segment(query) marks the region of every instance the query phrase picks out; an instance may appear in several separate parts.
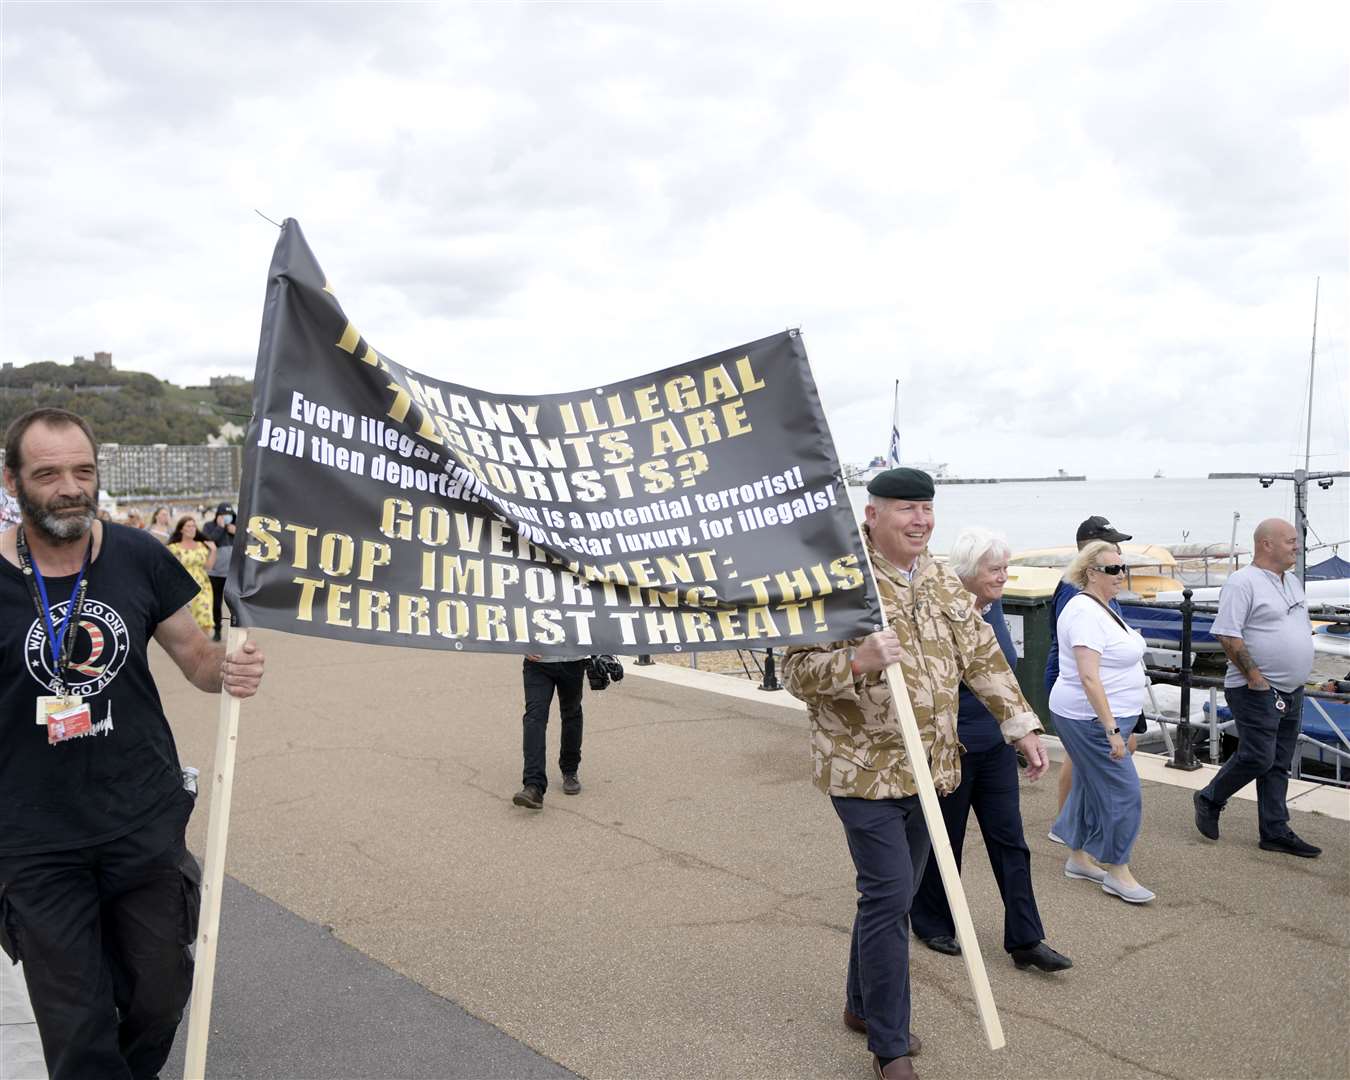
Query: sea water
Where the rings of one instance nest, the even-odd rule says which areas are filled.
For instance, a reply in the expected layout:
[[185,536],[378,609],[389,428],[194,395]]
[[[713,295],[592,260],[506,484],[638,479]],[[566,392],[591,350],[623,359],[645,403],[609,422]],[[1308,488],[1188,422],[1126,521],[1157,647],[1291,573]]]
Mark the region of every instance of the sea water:
[[[1233,531],[1234,513],[1238,513],[1237,536],[1239,547],[1250,550],[1252,531],[1260,521],[1273,516],[1293,521],[1293,482],[1276,480],[1268,490],[1256,480],[1212,480],[1189,478],[952,485],[938,485],[935,500],[935,528],[930,548],[944,554],[959,531],[966,526],[983,526],[1006,534],[1012,551],[1074,545],[1077,526],[1089,516],[1102,515],[1121,531],[1133,535],[1134,542],[1164,545],[1228,543]],[[1350,539],[1350,478],[1336,478],[1329,491],[1308,484],[1309,545]],[[865,487],[849,487],[850,499],[860,518],[867,499]],[[1314,551],[1308,562],[1315,563],[1332,553]],[[1349,542],[1340,549],[1341,557],[1350,558]]]

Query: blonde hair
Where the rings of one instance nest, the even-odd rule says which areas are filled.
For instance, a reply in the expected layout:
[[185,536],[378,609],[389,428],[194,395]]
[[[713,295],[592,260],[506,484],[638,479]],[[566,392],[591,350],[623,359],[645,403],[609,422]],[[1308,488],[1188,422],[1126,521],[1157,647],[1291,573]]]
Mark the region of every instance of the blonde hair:
[[1118,553],[1117,545],[1111,541],[1098,540],[1090,543],[1081,549],[1065,569],[1062,579],[1082,591],[1087,588],[1087,570],[1097,563],[1104,552]]

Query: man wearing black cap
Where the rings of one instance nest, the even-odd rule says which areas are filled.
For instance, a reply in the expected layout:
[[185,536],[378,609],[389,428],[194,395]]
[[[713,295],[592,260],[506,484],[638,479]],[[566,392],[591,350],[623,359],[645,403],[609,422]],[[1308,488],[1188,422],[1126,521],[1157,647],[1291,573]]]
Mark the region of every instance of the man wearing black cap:
[[843,1018],[846,1026],[867,1034],[875,1075],[886,1080],[908,1080],[916,1075],[909,1059],[919,1051],[919,1040],[911,1034],[908,944],[910,906],[931,845],[884,671],[890,663],[900,663],[938,793],[951,794],[961,781],[961,745],[957,736],[958,691],[963,681],[996,718],[1004,739],[1025,753],[1033,780],[1049,766],[1038,736],[1040,723],[1023,697],[991,627],[976,612],[972,597],[954,574],[927,554],[933,523],[933,479],[920,470],[901,468],[880,473],[870,484],[863,533],[888,628],[852,641],[789,648],[783,666],[786,688],[809,707],[814,783],[830,796],[844,829],[857,873],[858,907],[853,928]]
[[[1050,631],[1050,646],[1045,669],[1045,684],[1047,692],[1052,689],[1058,677],[1059,667],[1056,622],[1065,605],[1079,590],[1069,582],[1060,580],[1053,596],[1053,614]],[[1132,536],[1116,530],[1104,516],[1092,516],[1082,522],[1078,528],[1076,538],[1077,547],[1080,552],[1088,543],[1101,540],[1117,544],[1131,540]],[[1120,616],[1124,617],[1116,600],[1112,599],[1109,606]]]
[[215,543],[215,554],[208,573],[212,589],[212,609],[214,624],[214,641],[221,641],[222,619],[222,600],[225,582],[228,574],[236,531],[235,515],[230,504],[223,502],[217,506],[213,520],[205,524],[201,530],[203,537]]
[[[1059,660],[1057,626],[1058,619],[1065,606],[1080,590],[1068,581],[1060,580],[1053,595],[1049,648],[1045,671],[1045,685],[1047,693],[1053,689],[1059,673]],[[1116,544],[1131,540],[1133,536],[1116,530],[1104,516],[1092,516],[1082,522],[1078,528],[1076,536],[1077,547],[1080,552],[1087,544],[1100,540]],[[1072,764],[1070,759],[1066,756],[1058,778],[1057,800],[1060,811],[1067,799],[1072,784]],[[1116,599],[1112,598],[1108,605],[1123,621],[1123,613]],[[1128,750],[1133,754],[1137,743],[1135,734],[1131,732],[1128,739]],[[1052,830],[1047,837],[1058,844],[1063,842]]]

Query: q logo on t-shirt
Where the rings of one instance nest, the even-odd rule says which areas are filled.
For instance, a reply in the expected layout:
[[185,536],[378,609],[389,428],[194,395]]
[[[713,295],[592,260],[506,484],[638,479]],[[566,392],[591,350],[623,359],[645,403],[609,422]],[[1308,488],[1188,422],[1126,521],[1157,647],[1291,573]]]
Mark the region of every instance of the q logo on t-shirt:
[[[87,597],[80,611],[78,626],[73,626],[66,632],[75,634],[70,655],[71,663],[66,675],[66,685],[69,692],[87,697],[100,693],[118,674],[130,654],[128,631],[124,620],[113,608]],[[32,677],[54,694],[57,684],[44,620],[35,618],[24,638],[26,664]],[[67,601],[53,605],[51,615],[53,624],[59,626],[69,606]]]

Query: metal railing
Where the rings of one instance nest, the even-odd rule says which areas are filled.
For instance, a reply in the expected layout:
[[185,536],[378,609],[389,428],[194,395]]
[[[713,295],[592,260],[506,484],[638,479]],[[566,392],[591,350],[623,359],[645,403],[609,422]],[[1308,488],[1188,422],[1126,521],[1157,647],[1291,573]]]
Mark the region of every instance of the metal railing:
[[[757,676],[760,680],[758,688],[765,691],[778,691],[784,689],[776,674],[776,660],[774,648],[762,649],[741,649],[736,651],[746,678],[753,681]],[[651,666],[654,662],[650,654],[639,654],[635,662],[635,666]],[[693,669],[698,670],[697,652],[689,652],[689,666]],[[755,674],[752,675],[746,661],[748,655],[755,668]],[[762,652],[763,663],[757,658]]]

